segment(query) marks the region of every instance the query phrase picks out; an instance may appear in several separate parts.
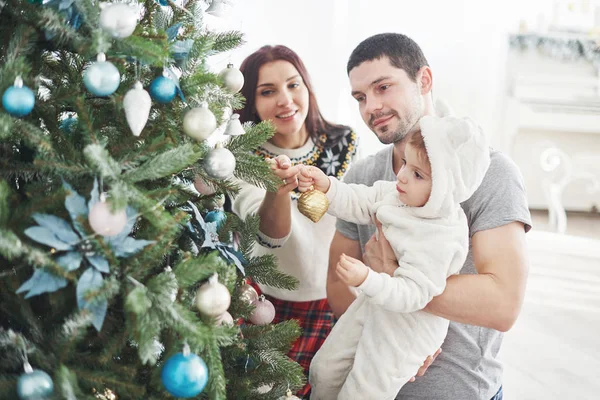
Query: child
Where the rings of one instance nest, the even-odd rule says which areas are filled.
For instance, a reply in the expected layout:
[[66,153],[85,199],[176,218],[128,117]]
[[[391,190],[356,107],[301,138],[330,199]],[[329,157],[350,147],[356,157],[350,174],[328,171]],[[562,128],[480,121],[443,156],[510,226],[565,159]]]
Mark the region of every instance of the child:
[[442,293],[448,276],[459,272],[467,256],[469,243],[467,219],[460,204],[471,196],[481,183],[489,165],[489,149],[484,134],[470,119],[425,116],[419,122],[421,131],[416,133],[406,142],[404,165],[398,173],[396,182],[378,181],[371,187],[343,183],[328,177],[316,167],[304,167],[298,176],[300,192],[312,187],[327,194],[330,204],[328,212],[342,219],[359,224],[370,224],[376,218],[382,225],[383,232],[394,250],[399,265],[392,276],[373,271],[359,260],[343,255],[337,265],[336,273],[343,282],[363,291],[338,321],[311,363],[309,381],[312,387],[311,400],[379,400],[394,399],[401,387],[415,374],[426,358],[440,348],[447,333],[449,320],[421,311],[433,297]]

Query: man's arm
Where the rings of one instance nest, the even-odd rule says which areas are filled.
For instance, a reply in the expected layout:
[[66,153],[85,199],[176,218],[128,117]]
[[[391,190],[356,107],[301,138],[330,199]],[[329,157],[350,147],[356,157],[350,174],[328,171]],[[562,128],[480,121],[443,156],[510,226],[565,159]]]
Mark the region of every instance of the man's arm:
[[346,310],[354,300],[355,296],[351,289],[339,279],[335,271],[337,263],[342,253],[358,259],[362,259],[362,252],[359,242],[348,238],[336,230],[334,237],[331,243],[329,257],[329,265],[326,285],[327,297],[329,304],[335,315],[339,318]]
[[524,225],[520,222],[515,222],[496,228],[477,232],[472,238],[472,247],[473,261],[478,274],[472,275],[455,275],[448,278],[445,291],[434,299],[426,306],[425,311],[457,322],[490,328],[505,332],[511,328],[519,315],[524,297],[528,268]]

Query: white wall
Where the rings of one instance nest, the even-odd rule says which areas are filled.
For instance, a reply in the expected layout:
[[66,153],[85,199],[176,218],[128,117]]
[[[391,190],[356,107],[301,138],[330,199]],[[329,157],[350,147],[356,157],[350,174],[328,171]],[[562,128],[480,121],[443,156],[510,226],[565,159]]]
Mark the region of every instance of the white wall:
[[531,27],[537,22],[539,11],[548,8],[549,1],[529,0],[480,1],[476,0],[410,0],[237,0],[228,18],[220,23],[220,28],[240,30],[246,34],[247,44],[231,53],[214,60],[215,70],[221,69],[229,60],[238,66],[246,56],[264,44],[284,44],[296,51],[304,61],[311,75],[321,109],[325,117],[335,122],[350,125],[360,134],[363,153],[373,153],[381,145],[360,119],[355,101],[351,97],[345,66],[350,53],[359,42],[373,34],[391,31],[407,34],[420,44],[434,72],[434,94],[448,102],[457,115],[470,116],[478,121],[487,131],[493,144],[500,144],[500,121],[508,38],[507,33],[516,31],[520,20],[524,18]]

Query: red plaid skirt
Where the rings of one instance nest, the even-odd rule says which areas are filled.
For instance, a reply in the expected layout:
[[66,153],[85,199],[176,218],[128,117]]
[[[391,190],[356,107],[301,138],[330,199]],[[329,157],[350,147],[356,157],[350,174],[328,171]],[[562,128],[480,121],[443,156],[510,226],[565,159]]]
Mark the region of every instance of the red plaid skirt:
[[[287,320],[293,319],[297,320],[302,330],[302,334],[293,345],[288,356],[300,364],[303,368],[307,378],[310,364],[314,356],[324,342],[331,330],[335,321],[335,317],[329,306],[327,299],[302,302],[297,302],[281,300],[265,295],[266,298],[271,301],[275,308],[276,314],[273,323],[278,323]],[[308,383],[300,390],[295,394],[299,397],[309,396],[310,391],[310,385]]]

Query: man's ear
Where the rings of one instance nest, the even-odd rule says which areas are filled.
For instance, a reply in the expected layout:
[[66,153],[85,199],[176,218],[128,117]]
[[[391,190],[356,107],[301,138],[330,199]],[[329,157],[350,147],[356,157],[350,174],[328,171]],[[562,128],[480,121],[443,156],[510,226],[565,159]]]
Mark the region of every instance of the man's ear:
[[417,77],[421,94],[422,96],[432,91],[432,85],[433,81],[431,68],[427,66],[423,66],[418,72]]

